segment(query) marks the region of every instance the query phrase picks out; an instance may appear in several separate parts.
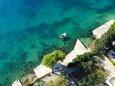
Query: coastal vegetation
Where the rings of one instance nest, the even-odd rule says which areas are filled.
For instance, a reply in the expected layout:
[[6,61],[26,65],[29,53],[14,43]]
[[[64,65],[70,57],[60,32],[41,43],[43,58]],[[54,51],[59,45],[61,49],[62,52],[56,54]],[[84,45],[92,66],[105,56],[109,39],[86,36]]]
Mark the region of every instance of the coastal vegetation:
[[112,61],[112,63],[115,67],[115,62]]
[[82,61],[85,62],[89,61],[92,56],[94,56],[94,54],[89,52],[90,53],[85,53],[82,55],[77,56],[74,60],[74,62],[76,62],[81,63]]
[[77,58],[73,61],[74,65],[75,63],[78,64],[79,64],[79,66],[82,71],[82,75],[83,74],[80,78],[82,79],[78,80],[78,82],[79,86],[97,86],[97,84],[101,84],[99,83],[103,82],[104,79],[106,74],[103,69],[101,65],[97,64],[98,62],[97,61],[93,61],[93,55],[95,54],[91,53],[85,53],[85,54],[77,56]]
[[48,80],[46,83],[42,82],[42,84],[39,80],[35,82],[32,86],[68,86],[69,82],[68,78],[67,80],[65,76],[58,76],[54,77],[52,80]]
[[49,67],[51,67],[59,60],[65,59],[64,58],[66,54],[64,54],[66,53],[60,50],[54,50],[54,51],[50,53],[43,56],[43,59],[41,63]]
[[89,74],[87,77],[86,77],[82,79],[78,82],[79,86],[102,86],[101,82],[103,82],[103,81],[105,77],[104,78],[105,74],[104,76],[105,73],[101,70],[98,70],[94,73]]
[[64,76],[58,76],[60,77],[56,77],[55,79],[48,82],[47,82],[45,86],[68,86],[69,82]]
[[112,41],[115,40],[115,22],[111,27],[108,31],[106,31],[108,32],[103,35],[102,36],[100,39],[96,39],[94,44],[95,48],[94,48],[93,52],[95,52],[95,54],[101,53],[99,52],[102,51],[109,45],[111,45]]
[[103,81],[105,77],[106,74],[104,70],[101,66],[102,65],[99,65],[97,61],[95,61],[97,62],[93,61],[93,56],[97,56],[101,58],[100,55],[103,54],[104,54],[104,49],[105,51],[107,47],[107,49],[109,48],[108,45],[109,47],[114,39],[115,41],[115,22],[111,27],[107,32],[108,33],[106,33],[99,39],[94,40],[93,45],[94,45],[94,49],[93,47],[92,52],[86,53],[82,55],[77,56],[76,59],[74,59],[73,63],[79,64],[80,67],[84,75],[85,76],[81,78],[78,82],[79,86],[95,86],[100,85]]

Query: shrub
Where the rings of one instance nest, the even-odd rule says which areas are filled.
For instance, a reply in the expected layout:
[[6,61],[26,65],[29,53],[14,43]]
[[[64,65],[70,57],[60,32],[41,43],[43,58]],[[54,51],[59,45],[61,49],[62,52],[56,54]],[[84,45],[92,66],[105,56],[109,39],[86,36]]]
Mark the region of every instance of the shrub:
[[108,31],[104,34],[102,36],[100,39],[96,39],[94,46],[95,44],[95,47],[93,51],[97,53],[98,53],[106,47],[109,43],[115,39],[115,22]]
[[49,67],[52,67],[54,64],[55,63],[59,60],[64,59],[65,55],[66,55],[63,51],[57,50],[56,50],[51,53],[46,55],[45,54],[43,58],[42,63],[43,64]]
[[79,86],[101,86],[98,84],[102,83],[105,77],[105,75],[104,71],[100,69],[101,70],[97,70],[96,72],[89,75],[78,82]]
[[115,62],[113,62],[112,63],[115,67]]
[[57,77],[54,79],[48,82],[47,82],[45,86],[68,86],[68,82],[69,83],[67,79],[63,76],[59,77]]
[[90,53],[85,53],[82,55],[77,56],[74,60],[74,62],[79,62],[77,63],[82,62],[86,62],[90,60],[93,55],[94,57],[94,54],[89,52]]

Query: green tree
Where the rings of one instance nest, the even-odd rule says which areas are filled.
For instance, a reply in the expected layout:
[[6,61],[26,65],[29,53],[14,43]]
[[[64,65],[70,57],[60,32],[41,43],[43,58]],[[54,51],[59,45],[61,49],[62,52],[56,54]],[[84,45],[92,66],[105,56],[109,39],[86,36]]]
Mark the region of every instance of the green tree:
[[79,86],[101,86],[98,84],[102,83],[105,77],[105,72],[102,70],[100,69],[98,70],[94,73],[89,74],[89,75],[78,82]]
[[94,54],[92,53],[85,53],[82,55],[77,56],[74,60],[74,62],[78,62],[78,63],[82,62],[86,62],[90,60],[93,55],[94,57]]
[[43,59],[41,63],[49,67],[52,67],[54,64],[55,63],[59,60],[64,59],[65,55],[66,55],[63,51],[57,50],[56,50],[51,53],[43,56]]
[[96,39],[94,44],[95,46],[94,50],[93,51],[93,52],[98,53],[105,48],[108,44],[114,40],[115,40],[115,22],[108,31],[103,35],[102,36],[100,39]]

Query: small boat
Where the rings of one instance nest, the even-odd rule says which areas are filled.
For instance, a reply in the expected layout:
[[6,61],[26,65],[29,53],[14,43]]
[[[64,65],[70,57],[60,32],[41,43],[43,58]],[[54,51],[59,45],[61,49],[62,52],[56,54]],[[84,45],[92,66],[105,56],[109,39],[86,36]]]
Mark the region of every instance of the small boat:
[[67,33],[64,33],[60,35],[59,38],[63,40],[67,37]]

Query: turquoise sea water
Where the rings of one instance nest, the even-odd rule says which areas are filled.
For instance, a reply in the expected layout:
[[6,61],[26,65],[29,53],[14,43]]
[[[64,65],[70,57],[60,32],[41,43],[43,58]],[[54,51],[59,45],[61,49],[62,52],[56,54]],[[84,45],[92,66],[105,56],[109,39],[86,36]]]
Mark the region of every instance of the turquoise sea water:
[[[16,79],[20,78],[27,73],[30,73],[33,68],[37,66],[40,62],[43,54],[57,48],[64,49],[70,51],[74,44],[74,41],[78,38],[82,38],[83,41],[86,42],[88,37],[91,35],[91,30],[92,30],[98,26],[111,19],[115,19],[115,0],[0,0],[0,86],[11,86],[11,83]],[[68,34],[71,38],[71,42],[63,43],[58,37],[62,32],[67,32]]]

